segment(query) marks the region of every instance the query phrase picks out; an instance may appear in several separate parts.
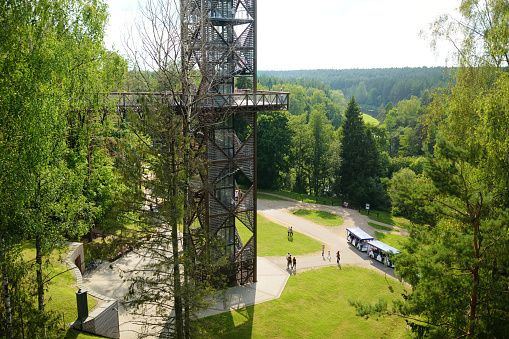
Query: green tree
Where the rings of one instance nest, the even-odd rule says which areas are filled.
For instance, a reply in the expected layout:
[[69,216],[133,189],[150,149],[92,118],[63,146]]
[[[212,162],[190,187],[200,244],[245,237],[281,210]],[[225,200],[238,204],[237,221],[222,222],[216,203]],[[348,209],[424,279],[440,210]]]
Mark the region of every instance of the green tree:
[[[508,248],[509,207],[507,197],[508,160],[506,155],[508,120],[506,116],[508,80],[502,65],[507,62],[507,22],[509,7],[505,1],[489,1],[463,1],[459,9],[462,18],[451,20],[447,17],[441,17],[432,26],[435,38],[456,39],[458,69],[450,87],[435,94],[427,124],[428,130],[437,132],[439,136],[433,155],[428,158],[423,176],[413,178],[409,172],[394,177],[391,187],[391,197],[398,208],[405,206],[406,210],[426,224],[413,230],[410,245],[405,253],[398,258],[396,267],[399,275],[413,286],[403,302],[388,313],[407,317],[412,327],[421,335],[429,337],[504,337],[509,329],[507,321],[509,295],[506,290],[509,282],[506,266],[509,261]],[[435,221],[429,219],[432,214]]]
[[283,176],[288,173],[290,164],[289,159],[291,148],[292,132],[289,126],[289,114],[285,112],[272,112],[267,114],[259,114],[257,125],[258,129],[257,142],[257,161],[258,181],[259,187],[275,189],[281,188],[283,183],[282,180]]
[[342,126],[341,147],[340,158],[341,163],[336,174],[335,191],[336,195],[344,197],[354,202],[361,203],[369,202],[375,206],[381,202],[380,195],[383,191],[379,178],[381,171],[379,153],[375,141],[371,132],[366,126],[362,118],[362,113],[353,96],[345,112],[345,119]]
[[[2,226],[2,261],[10,255],[9,251],[24,239],[31,238],[36,241],[36,261],[37,303],[41,321],[38,331],[46,333],[44,288],[50,278],[43,276],[43,258],[53,248],[63,243],[64,235],[77,236],[87,232],[90,220],[91,204],[82,196],[87,167],[81,146],[74,143],[69,123],[75,111],[80,109],[100,90],[104,90],[117,80],[118,73],[111,72],[107,78],[105,74],[107,67],[111,71],[116,69],[111,60],[119,60],[118,56],[106,52],[102,46],[102,42],[107,15],[105,3],[96,1],[30,1],[9,2],[0,6],[2,26],[0,69],[0,91],[2,95],[2,116],[7,118],[2,125],[2,150],[11,149],[1,155],[10,169],[1,180],[7,195],[17,199],[6,199],[5,211],[13,211]],[[89,68],[105,70],[100,73],[107,81],[100,83],[85,76],[96,73]],[[7,308],[10,289],[17,289],[4,278],[4,303]],[[7,336],[15,332],[11,324],[7,324]],[[17,158],[17,165],[13,160]]]
[[[210,114],[203,103],[218,99],[209,97],[213,85],[208,72],[196,72],[195,66],[206,66],[193,64],[195,46],[183,44],[181,38],[190,36],[191,25],[196,24],[189,15],[195,2],[160,1],[148,3],[142,7],[136,30],[144,38],[141,44],[134,38],[127,43],[132,49],[131,61],[138,81],[144,81],[145,69],[150,68],[157,78],[157,82],[164,90],[164,95],[140,96],[141,110],[130,110],[128,115],[129,139],[124,143],[118,158],[125,182],[136,189],[128,191],[129,195],[124,197],[125,208],[134,216],[136,224],[140,229],[140,247],[152,260],[126,278],[130,283],[129,291],[125,298],[132,311],[144,316],[147,332],[139,335],[184,338],[194,337],[196,328],[193,321],[202,310],[214,302],[217,290],[225,287],[226,259],[233,253],[228,250],[234,248],[222,238],[223,232],[236,229],[224,227],[217,231],[213,230],[207,215],[204,221],[198,209],[203,200],[219,198],[220,187],[208,187],[208,175],[222,175],[207,172],[205,151],[214,143],[221,145],[231,142],[240,142],[232,134],[228,134],[235,124],[235,116],[228,111],[223,115]],[[163,43],[160,36],[169,37]],[[227,166],[222,173],[232,170]],[[197,92],[191,89],[199,84]],[[249,135],[250,130],[246,128],[244,132]],[[149,82],[141,87],[150,87]],[[233,179],[230,171],[226,175]],[[207,129],[213,125],[216,129]]]
[[309,156],[310,147],[308,147],[310,143],[307,131],[306,117],[303,115],[299,116],[292,116],[290,120],[290,127],[293,132],[292,147],[292,154],[293,164],[292,166],[295,173],[295,181],[293,191],[300,193],[308,193],[310,172],[307,165]]
[[325,110],[319,106],[318,109],[313,110],[311,113],[308,125],[308,129],[310,144],[310,148],[309,167],[311,172],[310,183],[311,193],[317,196],[324,195],[326,188],[330,185],[329,170],[331,153],[330,155],[330,146],[332,141],[333,131],[333,127],[325,115]]

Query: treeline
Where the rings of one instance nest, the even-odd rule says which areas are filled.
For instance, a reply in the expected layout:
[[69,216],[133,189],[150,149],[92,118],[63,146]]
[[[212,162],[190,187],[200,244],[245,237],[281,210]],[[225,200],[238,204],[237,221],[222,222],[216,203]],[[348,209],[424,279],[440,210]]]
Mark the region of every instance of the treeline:
[[324,90],[340,90],[348,98],[354,95],[363,112],[375,116],[390,102],[395,103],[405,99],[409,99],[413,96],[422,97],[426,91],[432,91],[437,88],[443,88],[447,86],[451,79],[450,75],[452,70],[441,67],[401,68],[367,69],[321,70],[275,71],[261,71],[260,83],[269,88],[282,81],[291,84],[299,84],[305,87],[311,87]]
[[[289,111],[258,114],[258,184],[260,188],[282,189],[321,196],[328,196],[360,204],[369,203],[374,207],[387,210],[390,206],[384,183],[393,173],[401,168],[410,166],[418,172],[422,172],[422,155],[433,151],[434,139],[429,140],[424,124],[431,99],[430,90],[424,91],[422,97],[413,96],[395,103],[390,102],[382,108],[377,116],[379,121],[362,114],[356,96],[347,97],[350,102],[347,110],[347,98],[341,90],[332,90],[320,80],[312,79],[278,79],[271,77],[264,80],[280,81],[272,84],[271,88],[264,87],[263,78],[260,85],[262,89],[287,91],[291,93]],[[346,177],[345,172],[350,168],[358,168]],[[366,171],[371,174],[367,176],[361,175]],[[354,111],[349,118],[347,116],[349,111]]]
[[[361,203],[369,202],[380,207],[391,207],[392,216],[403,216],[411,221],[410,236],[396,259],[396,275],[411,286],[400,301],[394,301],[392,306],[381,300],[373,306],[354,301],[358,316],[380,315],[403,317],[417,338],[506,337],[509,329],[507,318],[509,311],[509,188],[508,132],[509,128],[509,45],[509,4],[504,0],[462,2],[456,17],[441,16],[433,25],[433,42],[454,37],[458,52],[454,61],[459,66],[443,88],[432,80],[408,81],[405,92],[398,96],[395,83],[404,89],[404,77],[396,79],[390,91],[383,87],[369,89],[367,79],[351,83],[344,81],[343,94],[348,99],[363,82],[367,92],[394,93],[382,98],[377,125],[362,122],[353,98],[349,103],[338,129],[316,108],[303,115],[295,115],[292,110],[270,116],[280,120],[279,126],[287,128],[288,137],[285,147],[277,143],[270,151],[281,152],[276,159],[288,159],[287,171],[279,169],[279,176],[270,184],[319,195],[323,194]],[[326,78],[325,71],[316,74],[332,90],[340,91],[332,85],[333,74]],[[293,85],[311,80],[285,78],[283,82]],[[265,124],[260,124],[261,143],[271,136],[264,131]],[[266,152],[265,148],[259,143],[259,152]],[[267,76],[266,82],[277,79]],[[259,162],[259,171],[266,171]],[[260,122],[267,118],[262,114]]]

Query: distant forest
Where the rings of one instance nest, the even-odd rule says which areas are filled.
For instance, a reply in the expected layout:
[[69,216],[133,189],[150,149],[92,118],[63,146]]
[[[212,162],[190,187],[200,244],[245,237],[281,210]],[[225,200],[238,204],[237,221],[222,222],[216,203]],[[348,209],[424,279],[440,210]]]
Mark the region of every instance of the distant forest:
[[446,88],[451,79],[452,69],[446,69],[442,67],[422,67],[418,68],[394,68],[372,69],[352,69],[336,70],[330,69],[312,70],[276,71],[259,71],[259,81],[263,86],[270,88],[281,82],[300,85],[325,90],[341,90],[347,100],[353,95],[363,112],[376,117],[389,102],[396,103],[405,99],[409,99],[413,96],[421,98],[426,97],[428,93],[437,88]]

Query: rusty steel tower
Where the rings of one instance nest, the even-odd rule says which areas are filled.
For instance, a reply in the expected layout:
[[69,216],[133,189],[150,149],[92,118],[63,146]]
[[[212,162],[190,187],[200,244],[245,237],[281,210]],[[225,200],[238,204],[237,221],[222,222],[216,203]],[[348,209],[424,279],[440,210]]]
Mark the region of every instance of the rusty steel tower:
[[[193,110],[192,126],[195,148],[206,164],[206,169],[195,176],[188,193],[188,205],[193,213],[185,221],[191,234],[201,228],[202,233],[221,239],[224,244],[223,254],[228,258],[228,263],[222,271],[227,274],[231,285],[240,285],[257,281],[256,258],[257,254],[256,153],[257,112],[288,110],[289,96],[288,92],[258,91],[257,86],[256,43],[256,0],[180,0],[180,24],[181,72],[186,73],[185,79],[195,77],[196,81],[185,80],[180,91],[111,93],[115,98],[119,112],[125,112],[130,109],[140,112],[142,97],[152,97],[155,101],[166,102],[169,107],[183,114],[187,110]],[[194,243],[192,235],[190,241]]]
[[[224,251],[229,261],[226,271],[232,284],[245,284],[257,281],[256,258],[257,254],[256,153],[256,120],[257,112],[283,110],[288,110],[288,93],[257,91],[256,40],[256,0],[182,0],[183,16],[182,23],[187,23],[183,32],[183,54],[194,68],[199,70],[201,81],[195,93],[204,98],[199,105],[209,121],[197,132],[197,138],[206,151],[207,171],[199,178],[203,184],[192,193],[196,214],[192,221],[193,225],[198,225],[212,236],[221,238],[225,245]],[[236,89],[241,77],[252,79],[252,86],[248,89]]]

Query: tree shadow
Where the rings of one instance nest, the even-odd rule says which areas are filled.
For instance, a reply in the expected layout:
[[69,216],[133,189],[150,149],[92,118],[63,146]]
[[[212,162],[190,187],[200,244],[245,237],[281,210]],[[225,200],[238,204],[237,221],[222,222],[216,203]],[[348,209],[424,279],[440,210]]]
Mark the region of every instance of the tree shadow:
[[251,305],[246,307],[208,317],[198,320],[200,329],[199,335],[205,337],[211,337],[248,338],[252,337],[255,305]]

